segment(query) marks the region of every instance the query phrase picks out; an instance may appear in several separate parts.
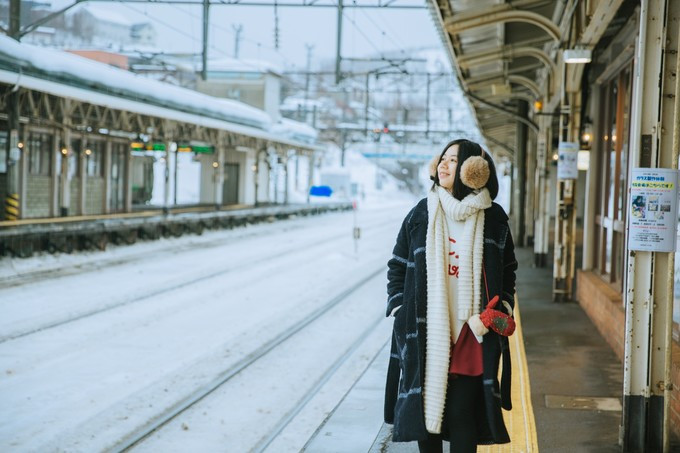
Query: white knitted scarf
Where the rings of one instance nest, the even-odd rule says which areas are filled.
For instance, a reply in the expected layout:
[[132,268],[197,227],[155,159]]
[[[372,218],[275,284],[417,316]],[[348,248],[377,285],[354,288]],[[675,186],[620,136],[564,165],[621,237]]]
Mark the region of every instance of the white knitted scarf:
[[444,188],[438,186],[428,193],[428,224],[426,244],[427,292],[427,332],[424,389],[424,407],[426,427],[430,433],[440,433],[447,387],[451,340],[448,288],[448,228],[445,216],[458,221],[465,221],[463,238],[458,242],[460,266],[456,304],[458,311],[455,315],[459,319],[467,321],[472,315],[480,312],[484,217],[484,210],[491,206],[491,199],[487,188],[471,193],[461,201],[455,198]]

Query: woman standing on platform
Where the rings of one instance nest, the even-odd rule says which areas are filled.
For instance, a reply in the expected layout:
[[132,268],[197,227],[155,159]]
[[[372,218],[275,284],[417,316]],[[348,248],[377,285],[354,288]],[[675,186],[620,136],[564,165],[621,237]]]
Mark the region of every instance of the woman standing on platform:
[[[388,294],[387,315],[395,316],[385,398],[385,422],[393,425],[394,442],[418,441],[420,452],[442,452],[442,440],[451,441],[451,453],[475,452],[478,444],[510,443],[500,408],[510,410],[510,358],[507,338],[515,329],[513,317],[516,262],[507,216],[502,208],[492,201],[499,191],[495,167],[490,155],[474,142],[461,139],[450,142],[431,164],[430,173],[434,184],[428,195],[409,212],[402,225],[388,267]],[[498,374],[501,356],[503,360],[503,372],[499,385]]]

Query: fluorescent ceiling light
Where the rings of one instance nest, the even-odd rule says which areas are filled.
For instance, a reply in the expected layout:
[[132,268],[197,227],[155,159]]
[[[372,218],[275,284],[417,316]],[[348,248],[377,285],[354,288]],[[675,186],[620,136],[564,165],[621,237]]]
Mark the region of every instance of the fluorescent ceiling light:
[[592,51],[588,49],[565,49],[563,53],[564,62],[569,64],[582,63],[590,63],[592,59]]

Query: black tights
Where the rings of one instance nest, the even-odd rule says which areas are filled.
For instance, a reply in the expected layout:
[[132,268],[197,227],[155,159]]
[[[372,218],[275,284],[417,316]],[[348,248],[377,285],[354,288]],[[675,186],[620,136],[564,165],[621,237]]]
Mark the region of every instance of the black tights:
[[[458,376],[454,378],[449,377],[444,416],[442,423],[442,430],[447,430],[451,441],[450,449],[451,453],[475,453],[477,449],[477,441],[478,437],[477,428],[478,419],[483,412],[484,401],[481,376]],[[424,453],[443,453],[442,435],[429,434],[427,440],[418,442],[419,452]]]

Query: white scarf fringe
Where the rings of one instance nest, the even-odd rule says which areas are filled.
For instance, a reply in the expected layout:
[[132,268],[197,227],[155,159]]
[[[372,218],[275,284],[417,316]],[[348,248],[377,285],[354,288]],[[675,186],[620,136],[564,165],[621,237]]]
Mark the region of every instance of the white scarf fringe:
[[457,318],[466,321],[473,315],[480,312],[481,300],[481,282],[484,222],[484,209],[491,207],[491,198],[486,188],[476,193],[469,194],[463,201],[456,200],[445,188],[438,186],[428,196],[428,226],[426,243],[427,293],[427,329],[424,392],[424,407],[426,427],[430,433],[440,433],[447,387],[451,340],[449,317],[448,276],[448,228],[445,216],[458,221],[465,221],[463,240],[456,242],[459,246],[460,266],[456,304],[458,308]]

